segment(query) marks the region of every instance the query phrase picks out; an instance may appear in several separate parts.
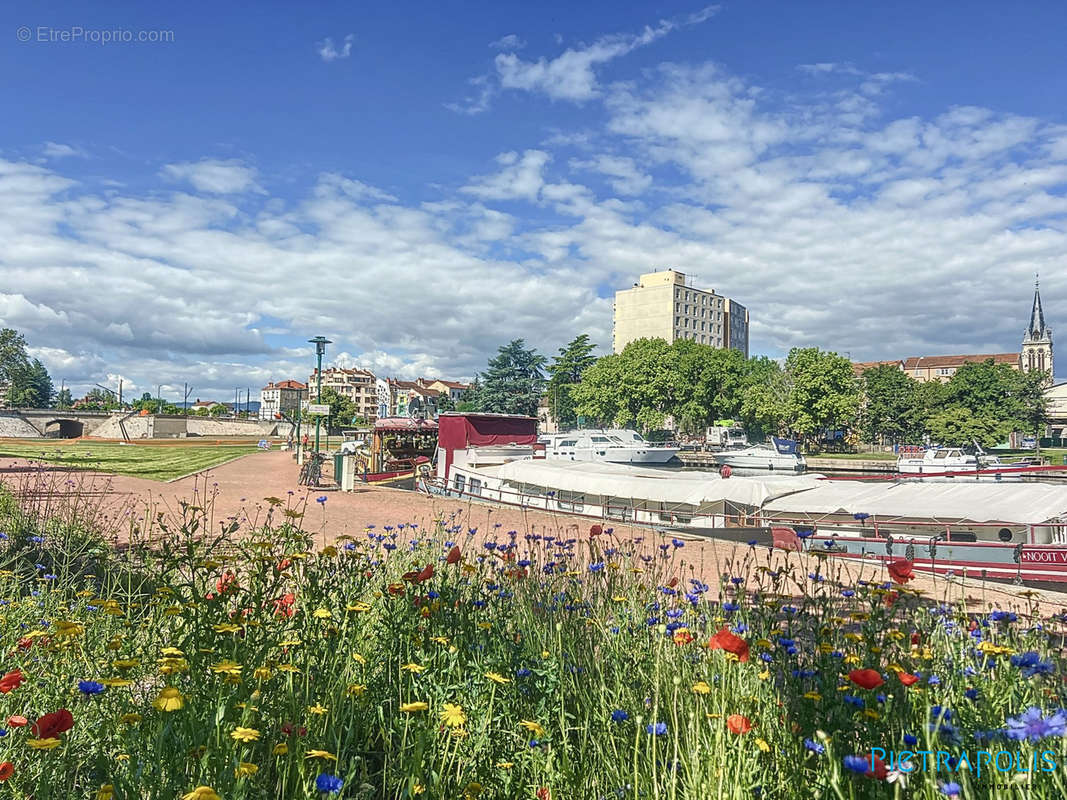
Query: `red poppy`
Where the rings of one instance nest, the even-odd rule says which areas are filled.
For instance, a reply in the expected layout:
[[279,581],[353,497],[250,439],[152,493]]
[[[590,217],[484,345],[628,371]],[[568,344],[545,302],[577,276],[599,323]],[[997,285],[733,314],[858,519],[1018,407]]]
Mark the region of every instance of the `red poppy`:
[[540,787],[536,793],[537,800],[550,800],[550,790],[546,787]]
[[291,566],[291,560],[287,558],[280,561],[276,566],[276,571],[281,572],[287,569]]
[[694,638],[692,634],[686,629],[680,629],[675,631],[672,638],[676,645],[686,645],[692,642]]
[[871,758],[872,768],[865,773],[865,777],[874,778],[880,780],[885,780],[889,774],[886,766],[882,760],[872,754]]
[[884,603],[886,607],[892,607],[899,598],[899,594],[894,591],[887,593],[884,598]]
[[6,694],[18,687],[26,680],[20,669],[15,669],[4,675],[0,680],[0,693]]
[[902,685],[907,686],[913,685],[920,679],[915,675],[901,671],[896,674]]
[[723,627],[716,633],[711,638],[708,643],[708,650],[721,649],[737,656],[738,660],[742,663],[747,663],[749,660],[749,646],[747,642],[729,631],[728,627]]
[[286,722],[281,727],[281,731],[285,736],[290,736],[296,733],[301,737],[307,736],[307,728],[302,726],[298,727],[292,723]]
[[43,715],[31,727],[32,736],[37,739],[54,738],[59,734],[70,730],[74,724],[74,717],[68,709],[62,709]]
[[898,559],[888,563],[887,568],[893,581],[899,584],[904,584],[911,580],[915,577],[913,573],[913,561],[906,559]]
[[604,532],[602,526],[598,524],[595,524],[590,527],[589,533],[591,537],[600,535]]
[[227,571],[222,577],[217,580],[216,585],[216,592],[221,595],[231,590],[235,590],[238,588],[236,576],[232,571]]
[[453,565],[459,562],[461,558],[461,552],[459,546],[455,545],[450,550],[446,558],[446,563],[449,565]]
[[673,588],[677,586],[679,582],[678,577],[673,577],[667,584],[668,588]]
[[854,683],[862,688],[870,690],[877,688],[883,685],[884,681],[879,673],[873,669],[868,668],[866,669],[852,670],[848,675],[849,679]]
[[726,723],[730,732],[739,735],[749,732],[753,728],[753,723],[745,716],[738,714],[733,714],[727,717]]
[[0,764],[0,782],[6,781],[14,775],[14,767],[11,761],[6,761]]
[[408,582],[416,582],[418,575],[418,571],[410,571],[403,573],[401,577],[403,581]]
[[433,577],[434,573],[434,568],[432,564],[427,564],[417,575],[417,582],[423,582]]
[[283,616],[291,619],[295,614],[295,594],[291,593],[287,593],[274,601],[274,612],[276,616]]
[[13,715],[8,718],[7,723],[9,727],[23,727],[28,724],[28,720],[24,716],[18,715]]
[[388,593],[394,596],[398,596],[404,594],[404,588],[403,584],[395,583],[388,585],[387,589]]
[[[910,641],[912,646],[919,646],[921,639],[920,634],[916,632],[911,634]],[[974,628],[970,628],[970,630],[974,630]],[[972,621],[972,624],[977,624]]]

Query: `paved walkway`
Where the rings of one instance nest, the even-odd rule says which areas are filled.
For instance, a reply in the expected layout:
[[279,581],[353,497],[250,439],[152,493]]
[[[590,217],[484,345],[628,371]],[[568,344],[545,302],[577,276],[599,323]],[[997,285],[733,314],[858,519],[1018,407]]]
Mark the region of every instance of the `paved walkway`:
[[[553,534],[588,542],[591,520],[576,521],[562,514],[466,502],[379,486],[359,486],[351,493],[310,489],[298,485],[298,467],[289,452],[258,452],[168,484],[125,476],[29,470],[26,460],[0,459],[0,480],[40,507],[59,502],[63,493],[80,491],[84,507],[100,504],[100,515],[116,528],[116,538],[121,539],[132,517],[144,519],[145,504],[152,506],[151,518],[160,512],[174,519],[183,501],[210,508],[213,531],[234,518],[244,526],[262,522],[270,505],[264,499],[272,496],[305,512],[303,526],[324,545],[343,535],[362,536],[366,527],[414,523],[425,529],[432,527],[435,519],[450,518],[467,529],[478,528],[478,541],[514,530],[525,533]],[[1025,609],[1030,603],[1039,603],[1042,614],[1067,607],[1067,594],[1035,590],[1032,597],[1023,596],[1018,588],[1003,584],[924,577],[908,584],[939,600],[965,599],[977,610],[992,606],[1015,610]],[[694,538],[674,534],[687,542],[674,561],[686,577],[700,577],[714,587],[719,577],[746,559],[767,563],[769,550],[726,541]],[[807,570],[814,571],[821,563],[824,574],[847,581],[863,580],[888,581],[884,568],[836,558],[826,561],[803,555]],[[613,537],[622,542],[638,536],[649,553],[658,554],[659,535],[646,528],[615,524]],[[604,537],[600,537],[601,546],[610,546]]]

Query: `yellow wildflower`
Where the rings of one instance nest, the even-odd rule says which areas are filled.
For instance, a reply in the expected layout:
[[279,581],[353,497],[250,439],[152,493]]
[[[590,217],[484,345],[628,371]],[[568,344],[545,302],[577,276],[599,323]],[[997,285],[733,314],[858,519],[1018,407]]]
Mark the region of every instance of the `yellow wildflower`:
[[756,738],[755,743],[760,750],[765,753],[770,751],[770,746],[764,739],[760,738]]
[[230,734],[234,740],[246,743],[258,740],[260,736],[259,730],[238,726]]
[[96,800],[112,800],[114,792],[114,788],[112,784],[102,784],[98,790],[96,796]]
[[545,737],[545,730],[537,721],[527,721],[525,720],[520,722],[521,726],[530,731],[539,737]]
[[153,704],[156,709],[165,712],[169,712],[181,709],[183,706],[183,698],[177,688],[171,687],[165,687],[156,698]]
[[337,757],[329,752],[324,750],[311,749],[307,751],[305,755],[305,759],[318,758],[325,760],[336,761]]
[[410,713],[419,712],[427,710],[429,706],[426,702],[419,701],[408,703],[401,705],[399,711],[406,713]]
[[276,668],[280,671],[293,673],[297,673],[302,670],[294,665],[290,664],[281,664]]
[[253,677],[258,680],[268,680],[272,675],[272,670],[268,667],[262,666],[256,668],[253,672]]
[[121,678],[105,678],[98,681],[103,685],[112,688],[124,688],[132,685],[133,681]]
[[308,707],[308,712],[314,714],[319,715],[323,715],[327,713],[328,709],[317,703],[314,705]]
[[133,725],[142,721],[142,716],[137,713],[128,713],[120,716],[120,722],[127,725]]
[[141,660],[136,658],[131,658],[127,659],[121,659],[113,661],[112,665],[114,668],[122,670],[134,668],[141,664]]
[[272,749],[272,754],[276,756],[285,755],[288,753],[288,744],[283,742],[275,745]]
[[58,738],[45,738],[43,739],[28,739],[27,743],[32,749],[41,750],[50,750],[60,746],[61,742]]
[[331,612],[325,608],[318,608],[313,612],[313,616],[318,619],[330,619],[332,616]]
[[466,721],[467,717],[461,706],[453,704],[445,703],[440,714],[441,719],[444,724],[449,727],[461,727]]
[[710,685],[703,681],[699,681],[692,686],[692,691],[697,694],[706,695],[710,693],[711,689]]
[[213,629],[219,633],[236,633],[241,630],[241,626],[230,623],[214,624]]
[[401,669],[412,673],[417,674],[425,671],[426,667],[415,663],[409,663],[402,666]]
[[220,796],[210,787],[206,786],[199,786],[182,796],[182,800],[221,800]]
[[240,762],[234,771],[237,778],[245,777],[253,775],[258,771],[259,767],[255,764],[247,762]]
[[241,665],[229,659],[225,659],[211,666],[211,670],[217,674],[223,674],[235,676],[239,676],[242,669]]
[[364,602],[357,602],[357,603],[346,606],[346,611],[360,613],[370,611],[371,607],[370,605]]
[[362,684],[350,684],[346,690],[346,694],[350,696],[359,696],[363,694],[366,690],[366,686]]
[[503,676],[495,672],[489,672],[485,673],[485,677],[494,682],[498,684],[505,684],[510,682],[510,679]]
[[818,692],[814,691],[809,691],[802,696],[806,699],[811,700],[816,702],[821,701],[822,697]]

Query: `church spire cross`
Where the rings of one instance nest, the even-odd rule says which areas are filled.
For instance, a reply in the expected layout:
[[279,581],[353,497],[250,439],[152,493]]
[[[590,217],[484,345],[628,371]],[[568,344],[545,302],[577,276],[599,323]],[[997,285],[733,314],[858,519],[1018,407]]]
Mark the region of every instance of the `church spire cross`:
[[1045,334],[1045,324],[1039,289],[1039,279],[1035,273],[1035,292],[1028,332],[1030,338],[1035,339],[1043,338]]

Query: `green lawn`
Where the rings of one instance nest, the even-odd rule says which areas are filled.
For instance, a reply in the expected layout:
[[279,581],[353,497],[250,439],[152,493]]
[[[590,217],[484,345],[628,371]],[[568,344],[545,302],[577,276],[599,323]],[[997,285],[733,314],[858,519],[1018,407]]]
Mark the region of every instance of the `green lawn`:
[[31,440],[24,443],[0,442],[0,457],[28,458],[78,468],[164,481],[213,466],[257,450],[256,445],[246,444],[200,445],[196,444],[140,445],[125,445],[114,442],[63,442]]

